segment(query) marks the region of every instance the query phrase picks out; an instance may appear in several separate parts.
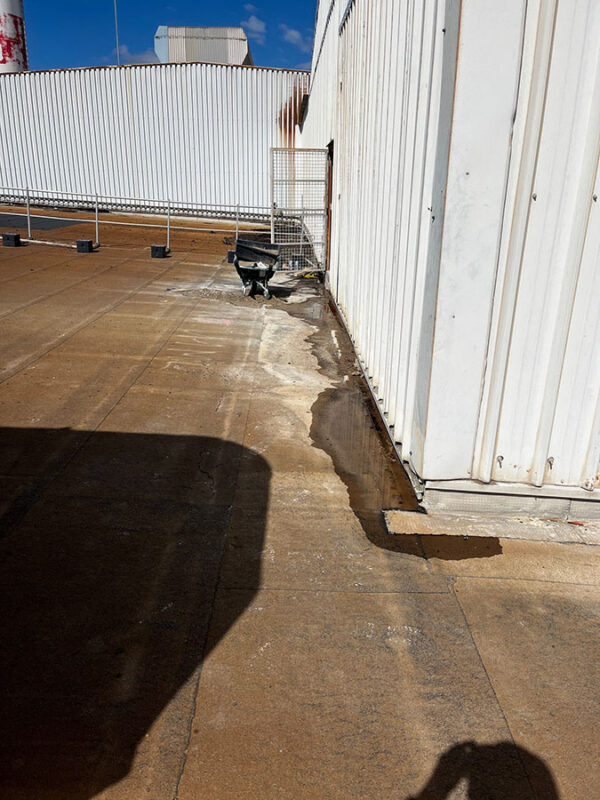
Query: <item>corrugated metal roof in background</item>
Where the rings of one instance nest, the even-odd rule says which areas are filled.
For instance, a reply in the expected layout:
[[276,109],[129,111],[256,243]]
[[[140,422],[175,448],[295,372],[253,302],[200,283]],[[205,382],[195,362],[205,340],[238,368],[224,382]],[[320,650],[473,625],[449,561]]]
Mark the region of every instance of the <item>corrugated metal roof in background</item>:
[[0,185],[135,198],[153,198],[214,205],[244,205],[265,207],[269,205],[269,148],[292,145],[299,107],[295,99],[309,88],[309,73],[207,64],[168,64],[12,74],[0,77],[0,105],[5,109],[0,119]]

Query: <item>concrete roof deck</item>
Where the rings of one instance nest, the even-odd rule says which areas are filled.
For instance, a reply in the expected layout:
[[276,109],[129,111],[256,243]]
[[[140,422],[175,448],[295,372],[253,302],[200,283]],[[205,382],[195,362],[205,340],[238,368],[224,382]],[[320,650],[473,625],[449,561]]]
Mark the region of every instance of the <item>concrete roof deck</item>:
[[[157,237],[143,228],[126,241],[120,228],[105,234],[107,246],[90,255],[43,245],[0,249],[0,612],[4,654],[0,677],[1,782],[11,800],[154,798],[158,800],[308,799],[479,798],[590,800],[600,780],[597,747],[600,579],[597,549],[584,544],[387,535],[379,509],[414,506],[408,481],[399,474],[369,412],[349,343],[316,282],[278,275],[273,300],[240,297],[238,277],[226,262],[222,233],[180,233],[167,260],[150,260],[147,247]],[[84,236],[89,228],[76,226],[47,233],[65,241]]]

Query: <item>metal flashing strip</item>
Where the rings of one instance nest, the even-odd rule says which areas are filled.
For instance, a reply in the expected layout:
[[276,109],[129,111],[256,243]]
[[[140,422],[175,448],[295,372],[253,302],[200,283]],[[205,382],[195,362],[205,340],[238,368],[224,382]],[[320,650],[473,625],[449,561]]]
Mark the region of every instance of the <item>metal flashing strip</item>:
[[524,484],[514,484],[502,483],[486,484],[473,480],[427,481],[422,505],[428,513],[477,514],[488,515],[493,514],[507,516],[523,515],[531,517],[576,521],[600,519],[600,491],[590,492],[578,487],[564,487],[552,486],[534,487]]
[[499,515],[510,517],[515,515],[549,519],[570,520],[577,522],[600,519],[600,504],[596,502],[573,500],[565,498],[503,494],[484,494],[477,492],[452,492],[430,489],[426,491],[421,505],[427,513],[449,513],[461,515],[475,514],[480,515]]
[[339,35],[341,35],[347,19],[354,3],[354,0],[348,0],[346,8],[342,16],[338,31]]
[[538,497],[544,497],[592,502],[600,502],[600,488],[590,491],[577,486],[562,486],[554,485],[532,486],[527,484],[503,482],[484,483],[476,480],[462,479],[454,480],[440,480],[426,481],[426,491],[431,490],[449,492],[472,493],[491,495],[508,495]]

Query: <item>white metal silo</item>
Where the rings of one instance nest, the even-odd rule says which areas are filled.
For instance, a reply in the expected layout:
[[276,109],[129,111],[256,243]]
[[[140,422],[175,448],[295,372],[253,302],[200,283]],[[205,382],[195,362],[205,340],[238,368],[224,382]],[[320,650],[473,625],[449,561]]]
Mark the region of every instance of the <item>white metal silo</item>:
[[23,0],[0,0],[0,73],[24,71],[28,69],[23,4]]

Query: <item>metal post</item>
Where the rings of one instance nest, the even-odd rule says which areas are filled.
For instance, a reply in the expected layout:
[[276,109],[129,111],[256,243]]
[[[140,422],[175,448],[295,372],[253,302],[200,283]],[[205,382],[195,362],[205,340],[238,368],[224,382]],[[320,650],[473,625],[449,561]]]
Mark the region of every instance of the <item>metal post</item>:
[[115,26],[116,48],[117,60],[117,64],[120,65],[120,51],[118,31],[118,23],[117,4],[117,0],[114,0],[114,8]]
[[275,161],[274,152],[274,148],[270,148],[270,186],[271,208],[271,243],[274,244],[275,242],[274,215],[275,205],[274,182],[274,165]]
[[304,211],[305,213],[304,204],[304,195],[302,194],[301,202],[302,202],[301,214],[300,227],[301,225],[300,240],[300,257],[303,263],[304,261],[303,247],[304,245]]
[[274,220],[275,209],[275,205],[274,201],[271,205],[271,244],[275,243],[275,229]]
[[239,204],[237,204],[236,207],[236,242],[239,238]]
[[32,239],[31,227],[30,204],[29,190],[30,189],[26,188],[26,197],[27,219],[28,235],[28,239]]
[[95,246],[98,247],[99,245],[99,217],[98,200],[98,196],[96,193],[95,204]]
[[171,208],[170,199],[168,199],[167,204],[167,241],[166,245],[167,249],[167,252],[170,252],[170,228]]

